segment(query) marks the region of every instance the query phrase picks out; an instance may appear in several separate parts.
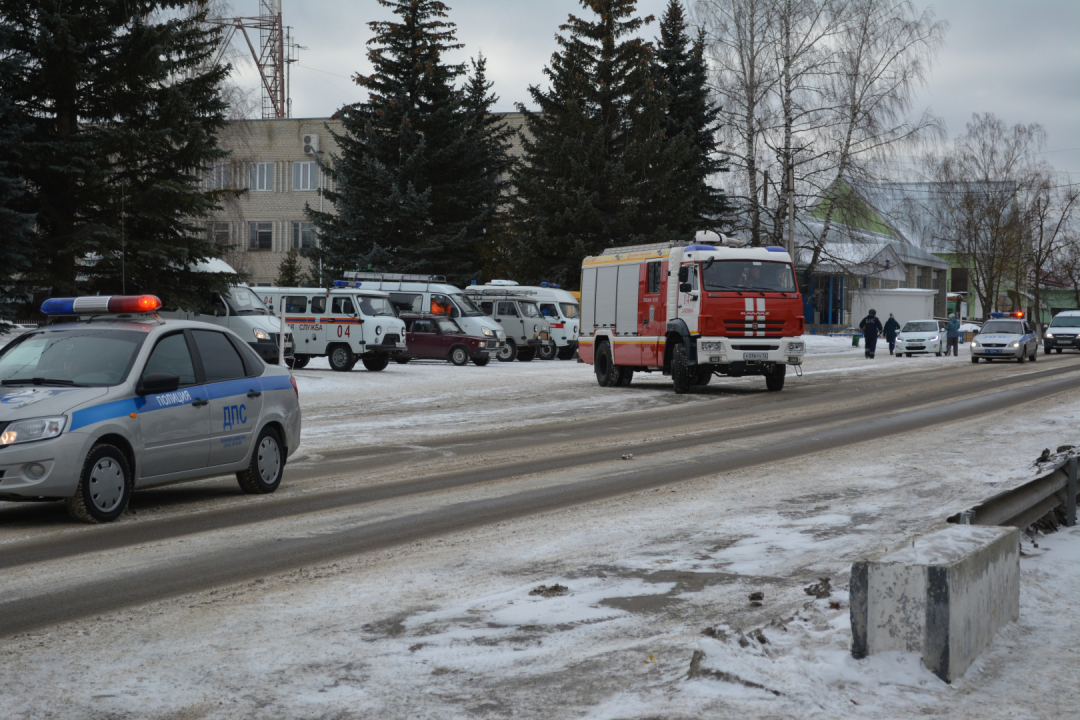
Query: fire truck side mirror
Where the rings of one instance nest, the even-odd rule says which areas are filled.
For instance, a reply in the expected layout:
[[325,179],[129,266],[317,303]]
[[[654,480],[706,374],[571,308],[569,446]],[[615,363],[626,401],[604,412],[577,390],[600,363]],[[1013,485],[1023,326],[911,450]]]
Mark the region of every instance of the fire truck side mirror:
[[[689,270],[690,270],[688,266],[682,266],[679,270],[678,276],[680,283],[684,283],[688,282],[689,278]],[[682,291],[686,292],[685,290]]]
[[690,293],[693,289],[692,283],[686,282],[682,282],[680,285],[680,291],[684,293]]

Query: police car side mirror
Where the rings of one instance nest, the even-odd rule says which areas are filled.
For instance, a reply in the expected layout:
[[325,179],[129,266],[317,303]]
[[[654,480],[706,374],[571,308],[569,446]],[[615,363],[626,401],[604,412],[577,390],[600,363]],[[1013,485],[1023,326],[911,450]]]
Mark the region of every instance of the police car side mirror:
[[155,372],[146,374],[141,378],[136,388],[136,393],[141,396],[167,392],[173,392],[177,390],[179,385],[179,376],[167,373]]
[[681,282],[680,287],[680,291],[684,293],[690,293],[693,289],[692,284],[688,282]]
[[689,279],[689,266],[684,266],[679,268],[678,276],[680,283],[686,283]]

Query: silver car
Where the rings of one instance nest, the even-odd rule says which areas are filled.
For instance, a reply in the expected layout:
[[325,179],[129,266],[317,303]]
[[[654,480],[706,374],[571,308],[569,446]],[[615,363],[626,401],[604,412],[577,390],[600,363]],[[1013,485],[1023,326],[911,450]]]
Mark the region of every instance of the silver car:
[[992,313],[991,318],[982,327],[970,345],[971,361],[977,364],[981,358],[990,361],[1000,359],[1016,360],[1020,362],[1037,359],[1039,345],[1038,338],[1021,314]]
[[[247,493],[271,493],[279,486],[286,460],[299,446],[301,421],[296,384],[286,368],[265,365],[246,342],[227,329],[196,321],[158,319],[156,314],[128,314],[45,326],[23,334],[0,351],[0,500],[64,500],[72,517],[91,523],[116,520],[124,511],[134,490],[235,472],[241,488]],[[72,298],[47,300],[42,311],[71,315]],[[114,312],[115,298],[88,298]],[[138,309],[161,306],[155,297],[145,302]]]

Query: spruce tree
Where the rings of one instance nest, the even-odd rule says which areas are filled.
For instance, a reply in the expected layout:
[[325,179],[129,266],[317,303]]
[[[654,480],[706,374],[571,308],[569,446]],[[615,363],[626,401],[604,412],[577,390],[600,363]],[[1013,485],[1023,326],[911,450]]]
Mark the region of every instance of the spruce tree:
[[477,120],[476,112],[486,113],[495,98],[488,96],[482,59],[467,92],[457,88],[457,80],[467,72],[464,66],[448,64],[443,55],[462,46],[455,41],[455,24],[446,21],[448,7],[438,0],[378,0],[398,17],[394,20],[369,23],[374,34],[368,54],[374,73],[354,79],[368,91],[368,102],[344,107],[339,112],[345,132],[333,133],[341,152],[322,163],[334,186],[322,193],[334,206],[334,212],[309,211],[320,232],[321,247],[306,253],[332,272],[359,268],[390,272],[415,272],[445,275],[450,281],[463,283],[478,277],[481,261],[480,245],[499,199],[500,177],[505,165],[505,146],[491,126]]
[[599,253],[604,247],[656,241],[670,237],[669,208],[656,202],[659,190],[672,179],[686,150],[684,142],[665,142],[664,103],[651,45],[637,37],[638,30],[653,19],[635,16],[635,0],[579,0],[595,17],[584,19],[571,15],[557,38],[560,47],[544,71],[551,84],[546,90],[534,85],[529,90],[538,113],[521,107],[531,137],[522,137],[524,158],[515,175],[517,201],[514,211],[516,261],[522,277],[532,281],[548,280],[577,287],[582,256]]
[[302,264],[295,250],[290,250],[282,260],[279,266],[278,275],[275,281],[275,285],[279,287],[303,287],[305,284],[305,275]]
[[180,14],[186,3],[162,0],[0,0],[0,23],[11,31],[11,52],[25,59],[15,71],[0,78],[0,93],[12,106],[17,120],[30,126],[20,154],[11,167],[26,181],[26,191],[12,207],[33,216],[34,258],[24,280],[43,294],[66,295],[150,292],[179,307],[196,307],[208,289],[224,289],[235,276],[190,272],[190,264],[221,254],[198,221],[217,206],[217,196],[201,188],[204,169],[226,154],[217,146],[216,133],[225,125],[225,105],[218,94],[228,68],[206,66],[215,49],[217,33],[204,27],[204,13]]
[[[25,136],[29,128],[21,123],[9,98],[0,94],[0,226],[2,234],[0,238],[0,335],[11,329],[5,320],[14,320],[17,312],[25,313],[25,308],[15,308],[20,303],[25,303],[30,287],[25,281],[25,274],[30,267],[33,255],[30,239],[33,216],[17,210],[12,206],[26,193],[25,183],[15,170],[20,157]],[[10,53],[10,28],[0,25],[0,76],[8,76],[20,71],[24,58]]]
[[692,42],[687,32],[688,28],[680,0],[670,0],[661,21],[656,58],[662,82],[661,88],[666,98],[666,137],[671,140],[681,137],[690,145],[684,168],[677,174],[678,182],[667,187],[668,192],[691,197],[689,213],[674,224],[680,233],[689,233],[701,229],[720,230],[728,225],[725,219],[731,208],[723,191],[709,184],[708,180],[726,169],[717,150],[717,119],[720,109],[711,99],[707,83],[707,69],[704,56],[705,39],[703,29],[699,28],[696,39]]

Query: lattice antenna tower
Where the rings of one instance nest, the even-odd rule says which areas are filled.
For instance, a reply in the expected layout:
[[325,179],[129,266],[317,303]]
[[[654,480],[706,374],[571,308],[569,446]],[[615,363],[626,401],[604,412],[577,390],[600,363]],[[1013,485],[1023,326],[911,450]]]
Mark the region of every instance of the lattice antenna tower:
[[[221,43],[215,61],[219,63],[237,30],[243,35],[260,75],[262,118],[285,118],[291,114],[286,77],[286,65],[296,60],[290,55],[301,46],[286,41],[282,19],[281,0],[259,0],[259,17],[236,17],[223,19],[217,22],[223,27]],[[252,41],[252,36],[257,29],[259,40],[258,49]]]

